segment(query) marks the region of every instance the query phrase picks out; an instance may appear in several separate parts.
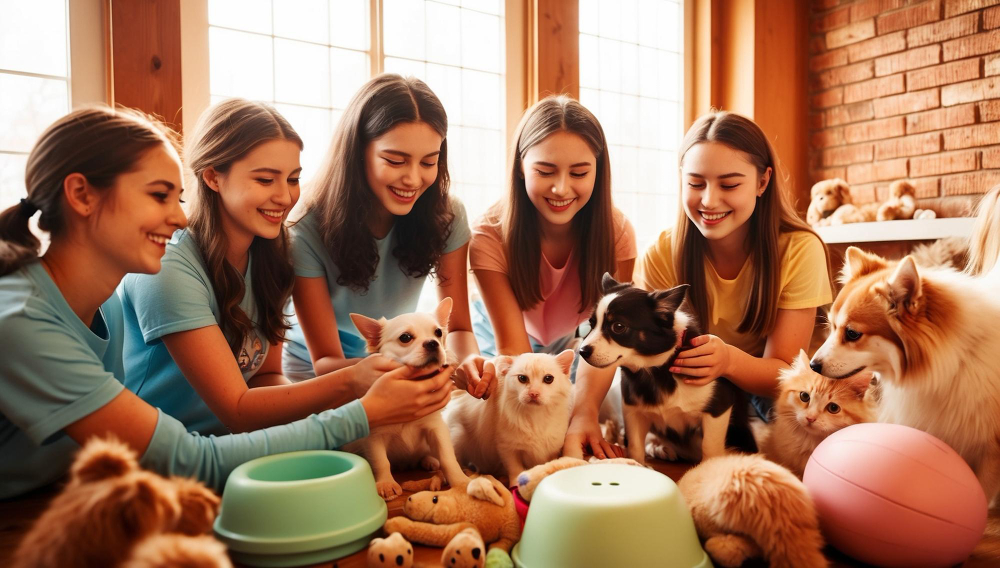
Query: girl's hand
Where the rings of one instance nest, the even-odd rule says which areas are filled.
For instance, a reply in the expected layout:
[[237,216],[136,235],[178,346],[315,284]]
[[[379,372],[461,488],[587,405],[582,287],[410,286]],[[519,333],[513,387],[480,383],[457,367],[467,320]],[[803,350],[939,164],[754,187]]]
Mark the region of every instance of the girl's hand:
[[471,395],[477,398],[488,399],[493,393],[496,387],[496,371],[493,361],[487,360],[480,355],[473,354],[468,356],[461,364],[455,374],[455,383],[459,388],[463,388]]
[[681,352],[670,368],[670,372],[684,377],[684,383],[699,386],[708,384],[721,376],[729,374],[731,357],[730,352],[730,346],[717,336],[707,334],[695,337],[691,341],[692,347]]
[[[422,370],[405,366],[398,368],[383,375],[373,383],[361,400],[369,421],[370,428],[383,425],[410,422],[443,408],[449,400],[453,388],[451,377],[455,368],[446,365],[431,375],[422,374]],[[421,376],[426,377],[419,380],[413,378]]]
[[603,437],[595,415],[574,415],[566,433],[563,449],[563,455],[582,459],[585,451],[588,447],[593,455],[599,459],[604,459],[620,457],[624,457],[624,450],[619,446],[609,442]]
[[402,364],[381,355],[376,354],[372,354],[356,363],[351,369],[352,373],[351,378],[351,385],[356,397],[361,398],[366,394],[375,381],[381,377],[386,373],[402,367]]

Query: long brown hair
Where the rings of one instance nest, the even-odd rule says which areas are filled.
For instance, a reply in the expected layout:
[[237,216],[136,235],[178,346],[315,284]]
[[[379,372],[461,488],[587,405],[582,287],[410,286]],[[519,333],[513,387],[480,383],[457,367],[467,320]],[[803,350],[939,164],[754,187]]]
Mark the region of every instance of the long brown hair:
[[[709,113],[698,118],[685,135],[680,148],[679,161],[682,166],[686,152],[694,145],[705,142],[717,142],[744,153],[757,170],[758,180],[768,168],[772,168],[772,175],[749,220],[748,244],[750,255],[749,278],[752,286],[746,312],[738,327],[738,332],[759,335],[767,334],[773,329],[777,315],[781,268],[778,245],[780,234],[795,231],[806,231],[818,236],[794,211],[783,188],[783,182],[774,150],[759,126],[749,119],[734,113],[719,111]],[[682,202],[672,240],[672,256],[680,283],[690,284],[689,299],[700,321],[709,322],[705,278],[705,260],[707,256],[707,241],[686,214]],[[828,250],[824,244],[830,290],[834,290]]]
[[616,273],[610,164],[606,138],[598,119],[579,102],[566,95],[546,97],[528,109],[522,117],[515,133],[511,159],[512,167],[509,178],[507,199],[499,202],[486,214],[495,221],[499,220],[508,263],[508,274],[512,289],[521,309],[528,310],[542,300],[539,272],[541,258],[539,213],[528,197],[523,172],[523,159],[528,150],[555,132],[564,131],[580,136],[596,156],[595,186],[590,199],[572,219],[573,241],[583,246],[578,252],[581,301],[580,311],[590,308],[600,296],[601,277],[605,272]]
[[422,80],[393,74],[382,74],[368,81],[352,98],[342,116],[326,159],[315,179],[314,198],[308,210],[315,210],[323,242],[340,272],[336,283],[357,290],[367,290],[373,278],[380,259],[375,238],[368,224],[378,201],[368,186],[365,168],[365,151],[368,144],[401,123],[425,122],[442,137],[436,180],[417,200],[409,214],[395,218],[393,255],[407,274],[415,278],[423,277],[436,270],[450,235],[453,218],[448,193],[450,181],[447,165],[447,116],[440,100]]
[[[238,161],[260,144],[272,140],[289,140],[303,148],[302,140],[283,116],[267,104],[239,99],[228,99],[213,106],[201,116],[188,145],[188,164],[194,175],[197,191],[190,218],[189,227],[201,254],[220,310],[220,326],[234,354],[241,348],[244,338],[252,333],[254,324],[240,306],[245,293],[243,275],[226,260],[229,239],[222,227],[222,203],[220,194],[207,186],[203,174],[210,167],[221,174],[227,173],[234,162]],[[254,290],[257,324],[269,343],[276,344],[283,340],[284,332],[289,328],[283,310],[292,288],[294,277],[286,228],[282,226],[276,239],[255,237],[250,245],[251,265],[251,285]]]
[[99,106],[77,109],[57,120],[40,135],[28,157],[25,174],[26,199],[0,213],[0,277],[17,270],[38,257],[41,244],[29,228],[29,220],[37,210],[41,212],[38,223],[40,229],[49,232],[52,239],[58,239],[67,228],[63,208],[63,181],[72,173],[82,174],[91,186],[105,192],[113,187],[118,176],[132,170],[140,159],[152,148],[163,145],[178,149],[176,134],[160,122],[137,111]]

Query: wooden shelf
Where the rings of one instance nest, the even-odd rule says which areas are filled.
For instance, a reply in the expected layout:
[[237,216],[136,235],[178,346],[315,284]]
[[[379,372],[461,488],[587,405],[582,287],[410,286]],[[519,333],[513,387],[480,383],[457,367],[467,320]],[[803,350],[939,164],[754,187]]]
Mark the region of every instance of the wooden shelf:
[[970,237],[975,217],[958,217],[923,220],[903,220],[857,223],[815,228],[817,233],[827,244],[840,243],[884,242],[930,240],[950,237]]

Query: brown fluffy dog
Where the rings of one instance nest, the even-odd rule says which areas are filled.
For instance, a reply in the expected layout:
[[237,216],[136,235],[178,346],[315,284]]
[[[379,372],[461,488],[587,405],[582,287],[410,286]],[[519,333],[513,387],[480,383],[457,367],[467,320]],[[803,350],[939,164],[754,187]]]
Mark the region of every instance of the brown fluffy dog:
[[134,554],[131,566],[181,565],[186,566],[230,566],[223,548],[211,546],[205,538],[193,539],[179,547],[180,539],[169,539],[139,543],[148,537],[174,532],[187,538],[209,533],[219,506],[219,498],[199,482],[182,478],[165,478],[139,468],[135,453],[124,444],[115,440],[93,439],[80,451],[71,469],[71,479],[61,494],[56,497],[21,542],[14,556],[13,568],[79,566],[119,566]]

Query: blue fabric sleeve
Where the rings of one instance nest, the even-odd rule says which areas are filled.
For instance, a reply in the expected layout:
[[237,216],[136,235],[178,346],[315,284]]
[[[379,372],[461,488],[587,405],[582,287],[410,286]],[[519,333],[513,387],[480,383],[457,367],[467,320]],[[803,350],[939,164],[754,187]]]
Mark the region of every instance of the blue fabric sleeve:
[[326,276],[325,259],[329,258],[329,254],[324,245],[315,221],[316,211],[310,211],[301,220],[290,227],[292,253],[295,275],[301,277],[321,277]]
[[451,232],[445,247],[445,253],[451,252],[468,243],[471,237],[471,232],[464,204],[457,197],[453,196],[450,199],[450,205],[454,218],[451,224]]
[[140,462],[143,466],[165,475],[177,475],[197,478],[217,491],[221,491],[230,473],[238,466],[250,460],[267,455],[294,451],[335,449],[369,434],[368,419],[359,399],[338,408],[325,411],[291,423],[246,433],[221,436],[202,436],[196,433],[188,433],[183,424],[160,411],[156,428],[148,447]]
[[123,292],[122,301],[133,308],[143,339],[147,344],[173,333],[217,325],[217,319],[211,308],[214,303],[210,285],[205,280],[204,274],[192,260],[183,257],[175,247],[163,258],[161,271],[155,274],[129,274],[123,281],[121,288]]

